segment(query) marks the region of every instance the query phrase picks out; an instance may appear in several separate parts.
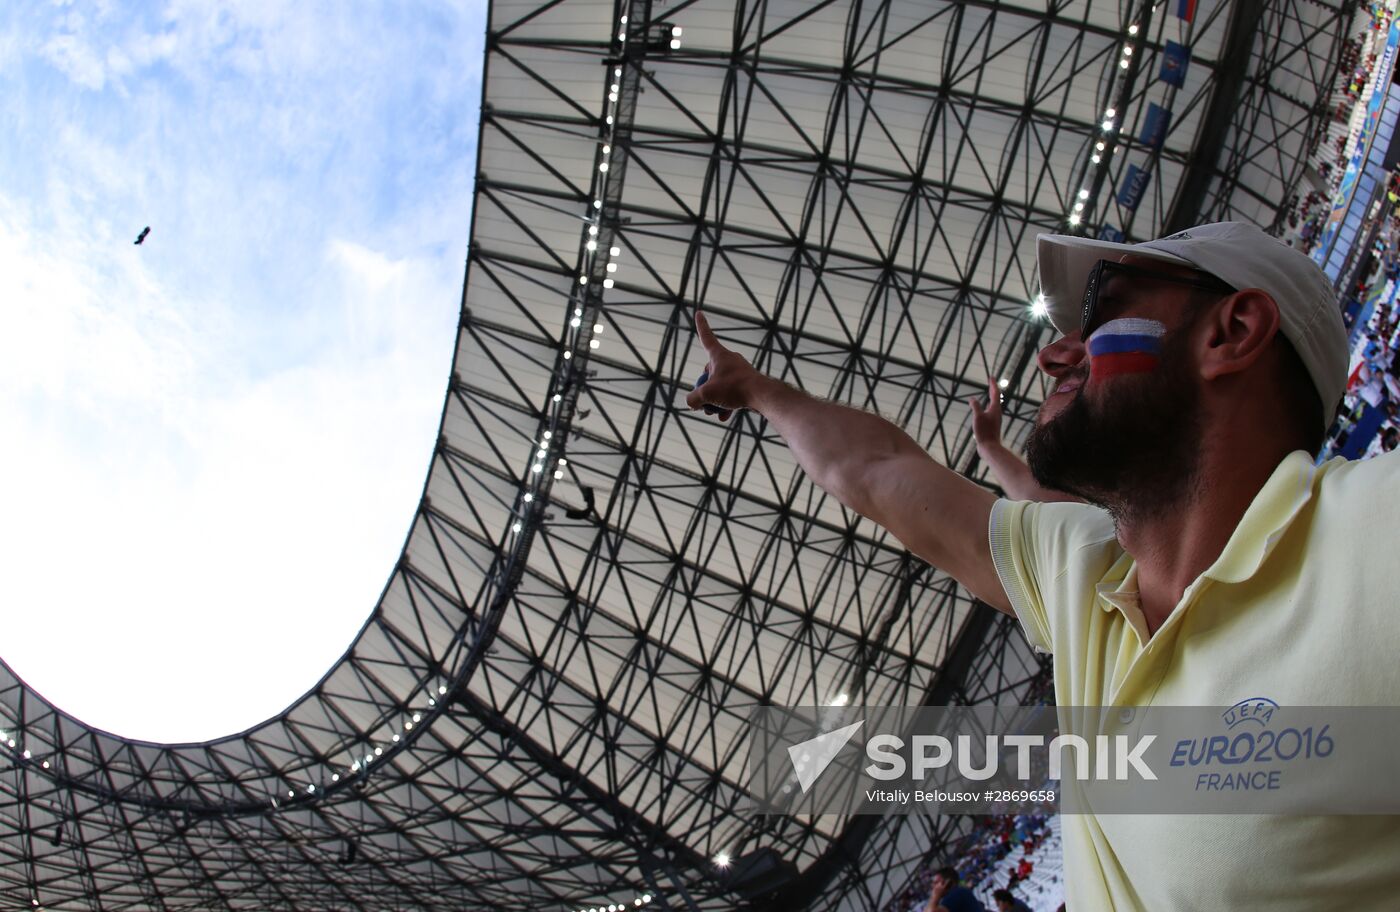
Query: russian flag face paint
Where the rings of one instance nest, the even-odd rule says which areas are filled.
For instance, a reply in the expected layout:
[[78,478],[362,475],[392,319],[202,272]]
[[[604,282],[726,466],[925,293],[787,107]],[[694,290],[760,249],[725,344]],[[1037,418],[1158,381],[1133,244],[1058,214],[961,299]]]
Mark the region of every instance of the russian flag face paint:
[[1149,372],[1156,369],[1160,359],[1161,343],[1167,327],[1159,321],[1139,318],[1120,318],[1105,323],[1093,331],[1088,343],[1091,379],[1101,379],[1121,374]]

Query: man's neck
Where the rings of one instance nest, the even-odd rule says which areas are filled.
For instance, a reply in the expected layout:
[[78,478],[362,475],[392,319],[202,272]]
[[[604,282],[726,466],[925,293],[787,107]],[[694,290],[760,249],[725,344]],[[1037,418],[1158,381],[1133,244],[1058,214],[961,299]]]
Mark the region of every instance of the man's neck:
[[1251,503],[1280,462],[1283,454],[1263,453],[1252,459],[1238,451],[1232,454],[1219,449],[1204,455],[1198,476],[1200,482],[1194,495],[1177,511],[1140,518],[1119,518],[1117,533],[1119,541],[1136,562],[1140,604],[1149,633],[1155,634],[1178,604],[1187,588],[1216,561]]

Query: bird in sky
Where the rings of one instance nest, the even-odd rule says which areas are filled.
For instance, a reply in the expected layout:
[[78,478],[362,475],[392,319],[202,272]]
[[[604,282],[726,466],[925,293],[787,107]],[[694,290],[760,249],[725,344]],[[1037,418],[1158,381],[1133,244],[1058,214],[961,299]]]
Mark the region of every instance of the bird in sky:
[[151,231],[150,227],[146,226],[140,232],[134,243],[137,245],[141,245]]

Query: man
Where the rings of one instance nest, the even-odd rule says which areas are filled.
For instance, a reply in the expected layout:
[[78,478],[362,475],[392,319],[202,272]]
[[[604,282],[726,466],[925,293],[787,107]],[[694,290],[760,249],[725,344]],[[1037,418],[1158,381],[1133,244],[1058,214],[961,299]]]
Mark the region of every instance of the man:
[[985,912],[985,906],[979,901],[971,890],[960,885],[960,876],[955,867],[946,866],[937,870],[934,875],[927,912]]
[[1033,871],[1034,866],[1030,859],[1023,857],[1018,864],[1017,868],[1013,876],[1015,882],[1019,882],[1028,878]]
[[1012,894],[1008,889],[1003,888],[993,891],[993,898],[996,903],[998,912],[1031,912],[1030,906]]
[[[1390,705],[1400,696],[1390,544],[1397,536],[1388,508],[1400,497],[1399,457],[1312,464],[1346,380],[1348,352],[1334,293],[1312,260],[1247,225],[1221,222],[1136,246],[1046,235],[1038,243],[1040,283],[1060,337],[1040,352],[1039,366],[1054,382],[1027,448],[1036,482],[1093,504],[1006,502],[935,462],[904,431],[874,415],[822,401],[759,373],[716,339],[702,315],[696,326],[709,359],[708,381],[686,397],[689,407],[753,408],[783,437],[810,478],[848,506],[887,528],[911,551],[947,572],[983,601],[1019,619],[1032,645],[1054,653],[1055,695],[1060,706],[1229,706],[1256,697],[1287,705]],[[1390,908],[1400,883],[1400,825],[1388,817],[1229,815],[1097,815],[1065,814],[1066,901],[1071,909],[1314,908]]]

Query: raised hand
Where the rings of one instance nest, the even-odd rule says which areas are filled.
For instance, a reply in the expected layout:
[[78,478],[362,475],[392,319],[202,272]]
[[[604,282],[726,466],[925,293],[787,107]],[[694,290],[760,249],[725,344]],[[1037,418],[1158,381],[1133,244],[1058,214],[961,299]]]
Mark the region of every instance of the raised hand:
[[1002,415],[1000,387],[995,379],[989,377],[988,384],[987,403],[984,408],[975,396],[967,400],[973,414],[973,429],[975,441],[980,449],[1001,444],[1001,429]]
[[938,463],[901,428],[876,414],[811,396],[803,390],[758,372],[744,357],[718,342],[704,314],[695,314],[696,335],[706,353],[705,380],[688,393],[685,404],[691,409],[719,408],[721,421],[737,409],[751,409],[765,420],[765,433],[777,433],[809,480],[847,508],[886,528],[910,551],[953,576],[984,601],[1009,614],[1014,613],[990,556],[987,529],[996,494]]
[[749,395],[755,382],[763,378],[744,357],[724,347],[715,336],[704,314],[698,311],[695,316],[696,333],[709,359],[695,387],[686,397],[686,405],[693,410],[703,409],[707,414],[717,414],[721,421],[729,420],[734,410],[750,407]]

